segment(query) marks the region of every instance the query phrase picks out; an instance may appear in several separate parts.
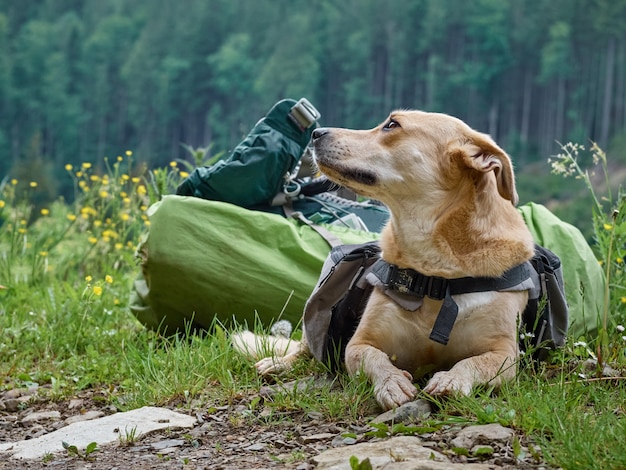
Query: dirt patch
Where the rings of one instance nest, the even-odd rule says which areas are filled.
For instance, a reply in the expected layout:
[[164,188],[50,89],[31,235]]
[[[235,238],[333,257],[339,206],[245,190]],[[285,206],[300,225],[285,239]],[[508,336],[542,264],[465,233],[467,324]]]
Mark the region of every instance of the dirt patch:
[[[141,436],[120,435],[120,442],[102,446],[85,457],[83,448],[79,456],[61,448],[57,453],[33,460],[17,460],[0,456],[0,468],[35,469],[153,469],[157,468],[234,469],[288,468],[305,470],[315,468],[309,459],[328,449],[383,438],[375,435],[369,423],[374,416],[355,422],[327,422],[320,413],[297,410],[280,413],[263,405],[263,398],[258,395],[239,398],[239,402],[226,406],[200,406],[182,407],[172,404],[166,407],[196,417],[196,424],[192,429],[159,431]],[[118,411],[107,402],[103,391],[87,390],[72,398],[59,401],[49,401],[43,389],[22,389],[5,392],[0,399],[0,442],[11,442],[34,438],[61,428],[73,420],[109,415]],[[461,426],[443,426],[437,431],[420,434],[421,444],[444,453],[453,462],[485,462],[496,468],[536,468],[540,464],[528,449],[529,442],[521,436],[522,454],[515,457],[510,442],[491,442],[491,450],[478,456],[465,455],[457,449],[452,450],[453,441],[461,430]],[[250,407],[252,400],[258,405]]]

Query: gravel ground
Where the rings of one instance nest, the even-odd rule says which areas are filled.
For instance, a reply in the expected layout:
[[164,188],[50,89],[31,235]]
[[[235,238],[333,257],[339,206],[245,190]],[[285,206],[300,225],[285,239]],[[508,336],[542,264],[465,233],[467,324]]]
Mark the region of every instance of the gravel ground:
[[[159,431],[138,437],[134,443],[118,442],[100,447],[86,458],[70,454],[65,450],[38,460],[15,460],[0,455],[0,468],[15,469],[89,469],[93,470],[178,468],[185,469],[243,469],[284,468],[305,470],[314,468],[311,458],[332,447],[345,446],[378,438],[365,435],[373,429],[368,424],[374,415],[361,422],[328,422],[318,413],[306,413],[300,410],[285,413],[277,419],[276,412],[261,404],[251,411],[248,405],[255,396],[248,396],[229,406],[212,407],[200,406],[182,407],[171,404],[165,407],[196,417],[197,423],[192,429]],[[59,401],[47,401],[44,389],[15,389],[0,395],[0,442],[4,443],[37,437],[65,426],[68,418],[78,419],[108,415],[118,411],[104,400],[104,393],[96,390],[87,390],[70,399]],[[421,437],[424,444],[449,456],[452,462],[478,462],[491,464],[494,469],[507,468],[537,468],[543,466],[526,452],[527,457],[520,461],[515,459],[509,442],[491,443],[493,454],[479,458],[459,455],[451,450],[451,442],[462,427],[449,426]],[[527,446],[526,438],[521,437],[522,446]],[[272,420],[265,419],[273,411]],[[45,416],[33,421],[33,416]]]

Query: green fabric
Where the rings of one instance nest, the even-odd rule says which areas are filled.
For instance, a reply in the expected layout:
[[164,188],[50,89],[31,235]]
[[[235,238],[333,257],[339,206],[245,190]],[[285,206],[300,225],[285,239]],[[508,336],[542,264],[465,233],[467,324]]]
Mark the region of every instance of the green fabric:
[[[130,305],[131,310],[142,323],[153,329],[167,326],[168,331],[182,328],[193,318],[196,326],[208,330],[215,317],[227,325],[234,316],[238,322],[254,326],[255,316],[267,327],[280,317],[298,325],[301,319],[305,302],[316,284],[324,261],[330,251],[328,243],[310,227],[276,214],[249,210],[228,203],[173,195],[152,206],[149,212],[151,228],[138,248],[138,254],[142,270],[134,284]],[[570,337],[595,332],[597,315],[601,311],[605,276],[591,249],[578,229],[560,220],[543,206],[530,203],[519,208],[537,243],[551,250],[561,258],[567,298],[570,309]],[[377,239],[379,234],[362,232],[341,227],[325,226],[347,244],[361,243]]]
[[[215,317],[227,325],[234,316],[239,323],[246,322],[252,327],[257,313],[260,321],[267,326],[280,317],[289,320],[295,325],[300,322],[305,302],[316,283],[324,261],[330,251],[330,246],[320,235],[308,226],[275,214],[248,210],[228,203],[171,195],[149,208],[150,231],[137,249],[142,271],[134,284],[130,308],[139,320],[148,327],[154,329],[167,326],[168,331],[182,329],[193,318],[196,327],[208,329]],[[341,227],[325,226],[344,243],[360,243],[378,238],[378,234],[362,232]]]
[[227,202],[248,208],[261,204],[268,204],[282,188],[285,182],[285,175],[294,170],[310,140],[315,124],[302,132],[288,117],[291,107],[296,104],[295,100],[285,99],[274,105],[264,118],[260,120],[226,160],[222,160],[211,166],[196,168],[177,189],[177,195],[194,196],[199,198]]
[[562,263],[566,297],[569,305],[570,323],[569,336],[576,338],[583,335],[595,333],[597,326],[597,318],[602,310],[605,281],[604,273],[597,259],[580,231],[575,227],[562,221],[541,204],[529,203],[519,208],[525,221],[537,243],[549,249],[559,256]]

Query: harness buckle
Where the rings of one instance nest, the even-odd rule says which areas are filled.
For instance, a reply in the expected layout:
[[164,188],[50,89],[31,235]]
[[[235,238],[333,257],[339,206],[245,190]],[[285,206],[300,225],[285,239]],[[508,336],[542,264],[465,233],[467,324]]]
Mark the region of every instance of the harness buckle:
[[390,272],[389,280],[389,284],[393,286],[394,289],[404,294],[412,293],[414,278],[409,271],[405,269],[401,269],[396,266],[392,266]]

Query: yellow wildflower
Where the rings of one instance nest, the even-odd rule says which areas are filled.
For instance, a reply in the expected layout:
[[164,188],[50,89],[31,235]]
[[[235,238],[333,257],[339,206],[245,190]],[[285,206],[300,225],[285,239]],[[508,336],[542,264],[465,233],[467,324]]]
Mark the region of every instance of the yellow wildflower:
[[36,188],[38,185],[38,183],[34,181],[31,181],[29,184],[30,187],[32,188]]
[[120,217],[121,217],[122,221],[128,221],[130,218],[129,214],[125,213],[122,213]]
[[139,183],[140,179],[139,177],[133,177],[131,180],[132,182],[136,184]]
[[48,252],[46,251],[40,251],[39,254],[41,257],[46,257],[48,256]]
[[43,208],[41,210],[41,215],[46,216],[50,214],[50,213],[49,209]]
[[108,198],[109,195],[108,192],[103,190],[103,191],[100,192],[100,197],[104,199]]
[[102,221],[100,220],[94,220],[94,225],[95,227],[99,227],[102,226]]
[[617,259],[616,257],[616,262],[619,264],[623,264],[623,259],[622,257],[618,257]]
[[92,280],[93,279],[92,276],[89,275],[85,277],[85,281],[88,283],[90,283]]
[[16,179],[12,179],[11,182],[12,185],[14,186],[18,184],[18,180]]
[[83,169],[87,169],[91,168],[92,164],[88,162],[84,162],[83,164],[82,162],[82,167]]
[[78,171],[76,174],[76,177],[81,178],[83,175],[82,171]]
[[189,175],[189,173],[185,171],[182,171],[179,173],[182,178],[187,178]]
[[126,156],[130,156],[129,157],[134,153],[131,150],[126,150],[125,152]]
[[69,214],[66,216],[68,220],[73,222],[74,221],[75,221],[77,217],[75,217],[77,216],[73,214]]
[[123,174],[122,173],[121,178],[124,181],[128,181],[130,179],[129,175],[125,174]]
[[131,201],[132,200],[128,197],[124,197],[123,200],[123,201],[126,205],[130,205]]
[[139,185],[137,188],[137,192],[138,194],[143,196],[144,195],[147,193],[147,190],[145,186],[143,185]]
[[121,191],[120,193],[120,197],[125,198],[129,197],[128,196],[128,195],[125,191]]
[[98,240],[96,237],[91,236],[91,237],[88,238],[88,241],[92,244],[96,244]]
[[117,161],[120,162],[123,160],[123,157],[118,155],[117,157]]
[[176,161],[171,161],[169,164],[169,166],[173,168],[177,167],[177,165],[178,165]]
[[27,233],[27,229],[25,228],[19,228],[18,231],[18,233],[23,234]]
[[69,172],[70,171],[72,171],[73,167],[74,166],[70,164],[66,164],[65,166],[65,170]]
[[106,275],[105,278],[105,282],[110,283],[108,284],[112,284],[113,283],[113,279],[112,276],[108,275]]
[[607,229],[607,231],[612,229],[614,227],[611,224],[605,223],[603,226],[606,231]]
[[94,286],[93,289],[93,293],[97,296],[101,296],[103,291],[101,286]]
[[123,248],[123,244],[119,242],[116,242],[114,246],[116,250],[121,250]]
[[96,182],[100,180],[100,177],[97,175],[91,175],[90,177],[91,181],[92,181]]
[[0,200],[0,209],[4,208],[6,203],[5,202],[4,200]]
[[621,303],[626,304],[626,297],[621,297]]

